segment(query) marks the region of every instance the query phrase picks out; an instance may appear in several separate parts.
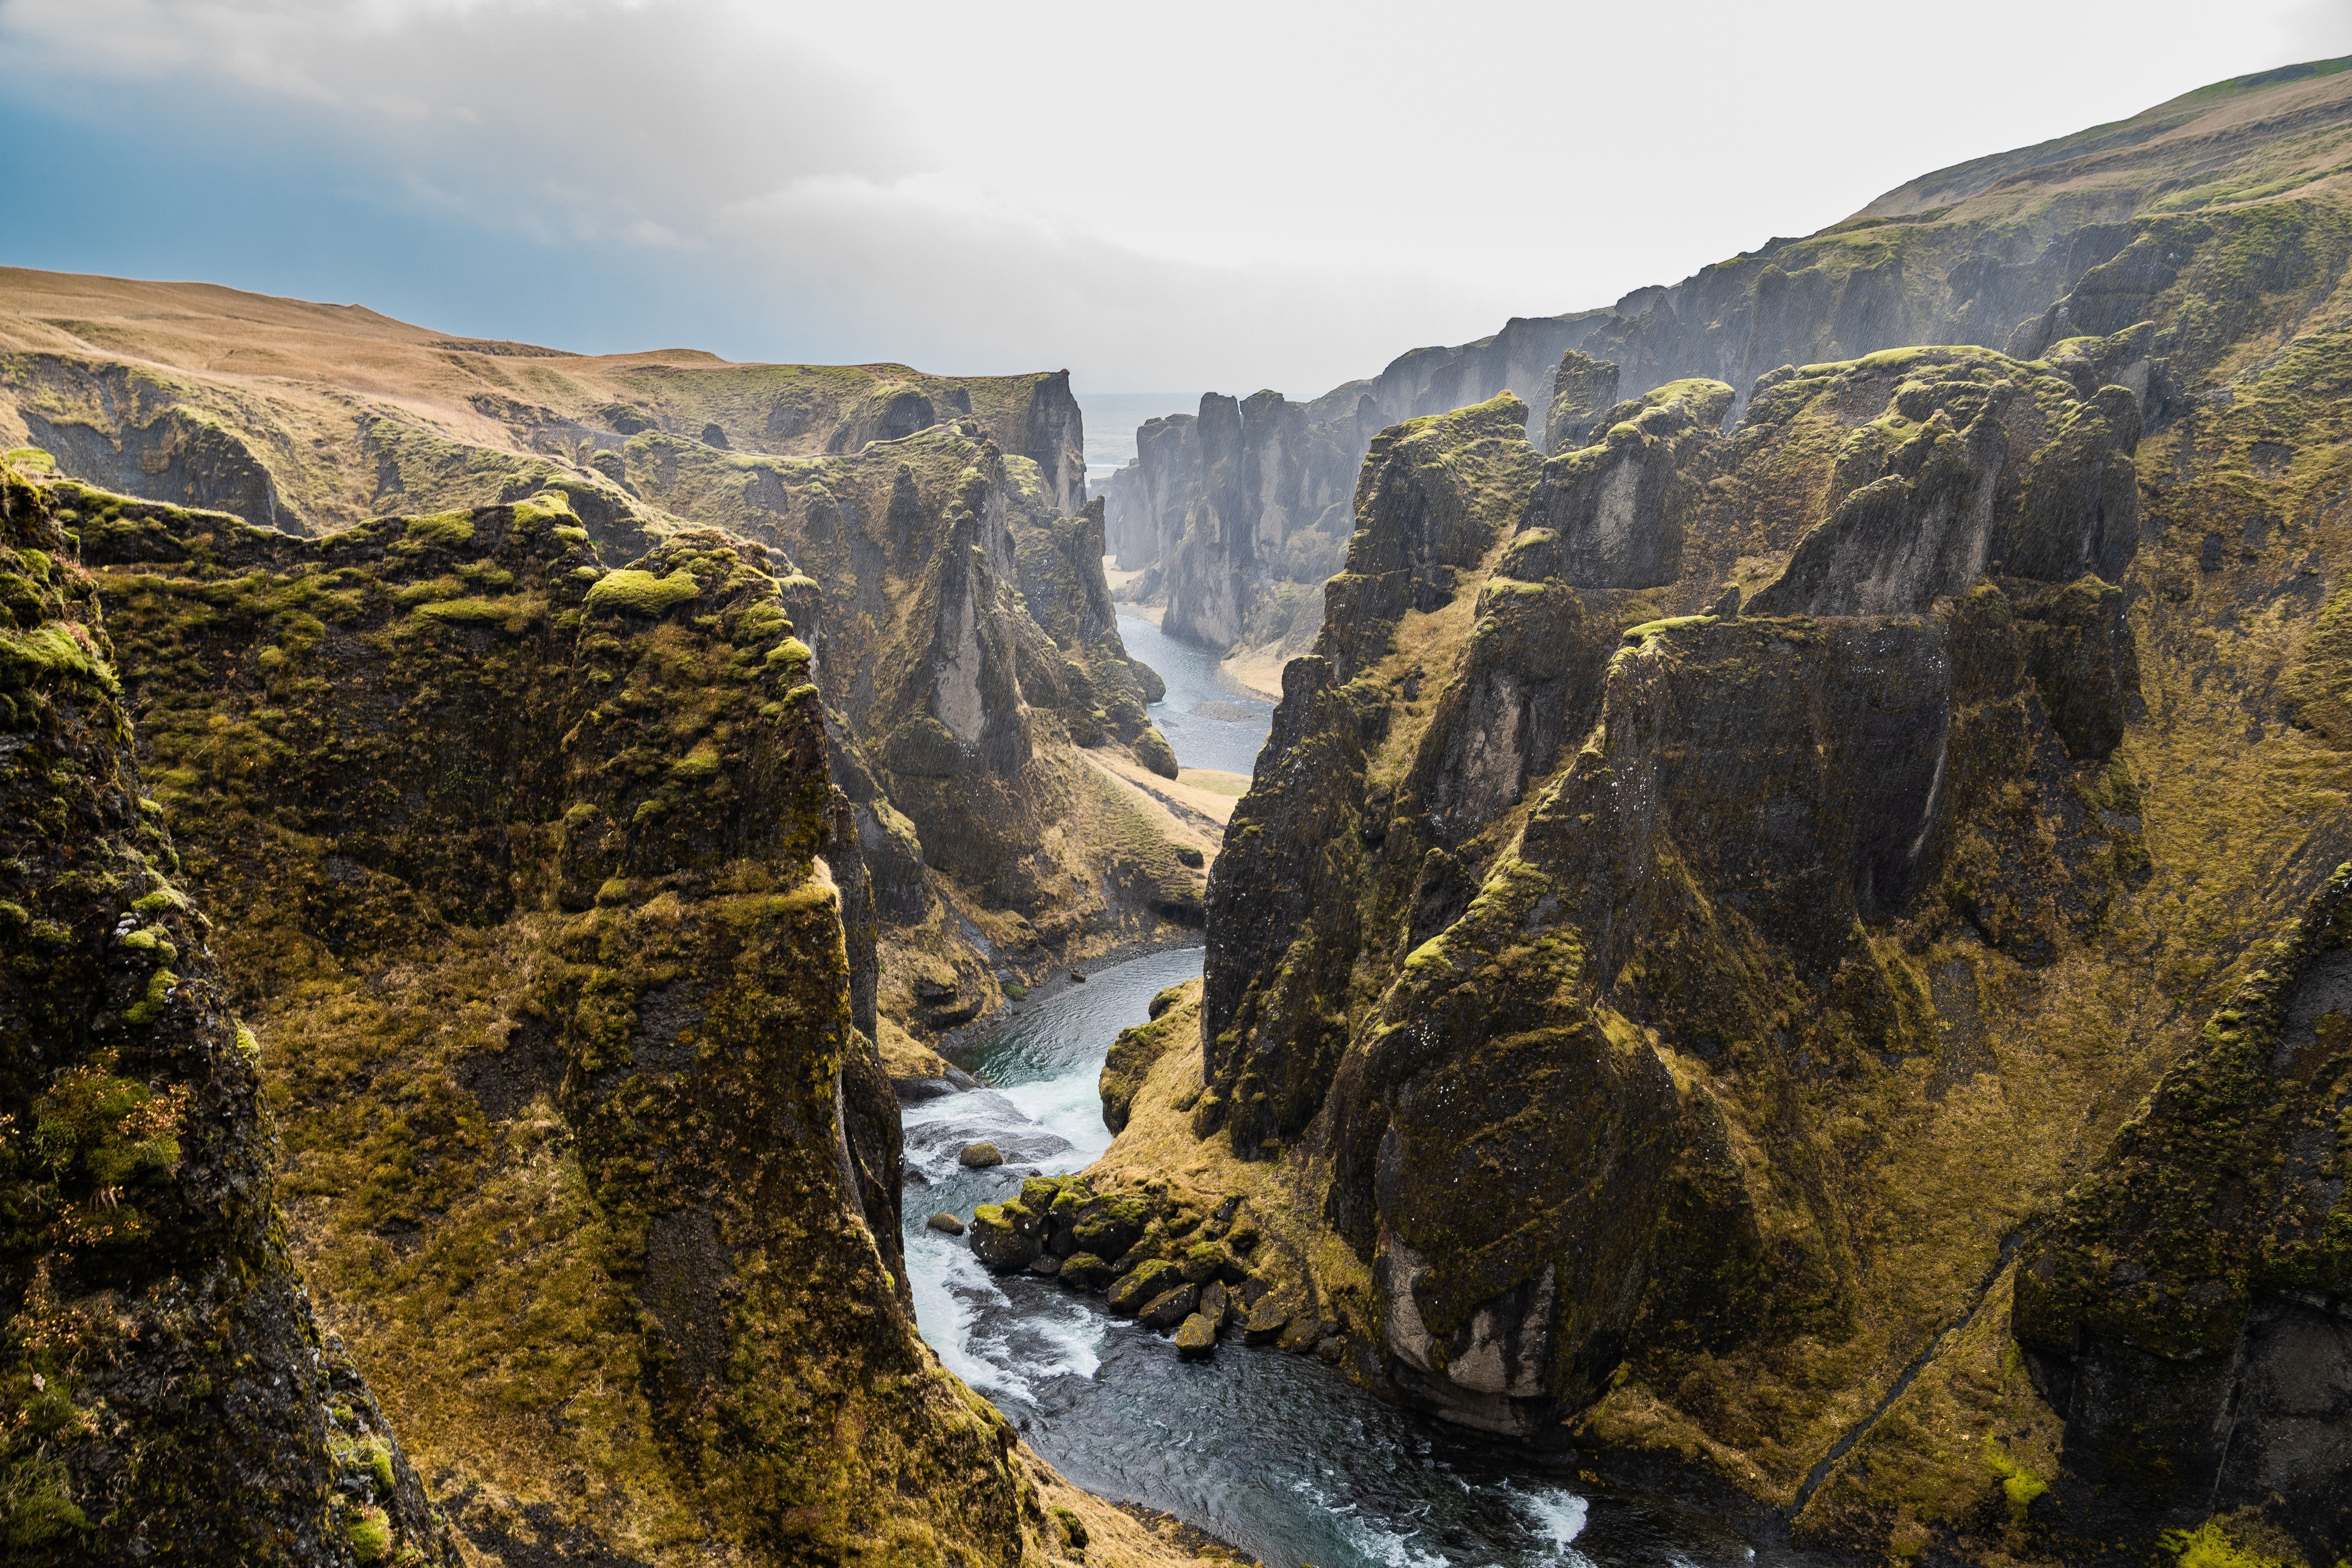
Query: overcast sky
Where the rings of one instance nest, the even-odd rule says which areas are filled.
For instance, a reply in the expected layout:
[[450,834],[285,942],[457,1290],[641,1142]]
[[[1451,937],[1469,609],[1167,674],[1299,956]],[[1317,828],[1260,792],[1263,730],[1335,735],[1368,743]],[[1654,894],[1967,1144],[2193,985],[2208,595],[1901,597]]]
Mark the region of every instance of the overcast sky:
[[1071,367],[1082,391],[1321,391],[1416,345],[1480,337],[1508,317],[1591,307],[1761,243],[1832,223],[1916,174],[2120,117],[2215,79],[2352,50],[2352,0],[1973,0],[1965,8],[1876,3],[1276,4],[868,0],[0,0],[0,263],[220,283],[373,308],[444,330],[595,352],[686,344],[740,359],[907,363],[944,374]]

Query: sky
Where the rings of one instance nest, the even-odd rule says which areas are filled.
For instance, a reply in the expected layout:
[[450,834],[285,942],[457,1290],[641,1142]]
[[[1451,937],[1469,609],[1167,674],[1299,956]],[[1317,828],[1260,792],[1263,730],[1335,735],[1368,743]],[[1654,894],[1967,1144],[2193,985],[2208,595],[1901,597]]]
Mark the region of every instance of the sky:
[[1377,369],[1408,347],[1483,337],[1508,318],[1595,307],[1781,236],[1811,232],[1930,169],[2114,120],[2218,79],[2352,50],[2352,0],[1974,0],[1965,8],[1806,0],[1539,5],[1186,3],[693,0],[0,0],[0,264],[207,282],[371,308],[444,331],[594,352],[691,345],[739,360],[909,363],[942,374],[1069,368],[1081,393],[1275,388],[1301,398]]

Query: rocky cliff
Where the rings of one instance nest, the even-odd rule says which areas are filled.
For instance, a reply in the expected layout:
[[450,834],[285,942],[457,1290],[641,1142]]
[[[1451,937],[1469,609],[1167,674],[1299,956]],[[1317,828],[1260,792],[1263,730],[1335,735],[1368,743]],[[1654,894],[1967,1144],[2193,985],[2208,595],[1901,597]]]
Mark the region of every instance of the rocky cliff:
[[394,1429],[338,1339],[321,1334],[287,1241],[259,1040],[243,1022],[211,942],[245,911],[194,887],[143,781],[100,599],[45,489],[0,465],[0,721],[7,734],[0,830],[0,1155],[6,1226],[0,1249],[0,1539],[12,1563],[457,1563],[456,1554]]
[[1080,419],[1064,374],[947,379],[891,366],[732,365],[688,351],[592,359],[525,345],[451,340],[362,310],[238,295],[226,289],[0,272],[0,445],[20,426],[68,477],[170,503],[215,507],[287,534],[331,536],[366,517],[559,498],[606,566],[618,566],[698,526],[772,544],[805,567],[784,585],[834,720],[828,741],[873,876],[888,976],[877,991],[892,1047],[980,1016],[1055,963],[1199,925],[1203,885],[1133,784],[1086,755],[1107,746],[1166,772],[1174,759],[1145,711],[1158,679],[1125,657],[1097,553],[1086,556]]
[[[1297,1223],[1328,1227],[1353,1261],[1316,1265],[1354,1376],[1446,1418],[1631,1465],[1694,1465],[1790,1513],[1806,1539],[1911,1556],[2074,1563],[2171,1528],[2176,1547],[2326,1563],[2346,1552],[2341,1419],[2344,1064],[2330,1055],[2340,866],[2352,854],[2334,610],[2352,539],[2344,391],[2352,194],[2335,174],[2145,214],[2003,353],[1978,346],[1895,349],[1727,382],[1682,378],[1591,415],[1608,378],[1577,365],[1556,390],[1586,446],[1544,457],[1516,399],[1402,424],[1374,439],[1353,500],[1357,531],[1311,654],[1290,664],[1267,757],[1213,875],[1194,1140],[1278,1171]],[[2345,77],[2305,70],[2191,99],[2197,114],[2242,115],[2296,158],[2293,94],[2325,105]],[[2230,166],[2275,161],[2248,142]]]
[[[626,566],[605,569],[561,498],[375,522],[313,542],[54,481],[41,498],[65,525],[45,565],[105,608],[123,697],[21,701],[27,718],[82,724],[81,747],[134,744],[154,798],[141,804],[126,754],[88,809],[121,840],[67,880],[139,900],[97,937],[127,955],[89,973],[89,1044],[50,1068],[33,1145],[56,1156],[29,1217],[47,1238],[16,1267],[23,1375],[45,1369],[64,1401],[122,1384],[100,1423],[67,1403],[14,1438],[22,1476],[98,1461],[94,1487],[191,1485],[170,1436],[268,1372],[270,1391],[239,1406],[256,1442],[300,1443],[282,1486],[289,1519],[323,1521],[343,1447],[358,1455],[350,1513],[431,1545],[417,1484],[363,1394],[307,1350],[295,1269],[367,1377],[474,1561],[703,1561],[715,1550],[762,1562],[1029,1561],[1064,1543],[1003,1420],[936,1365],[915,1333],[898,1238],[898,1119],[874,1042],[874,926],[854,814],[831,782],[814,658],[790,617],[791,567],[751,542],[688,531]],[[34,634],[56,680],[99,681],[88,646],[60,624]],[[269,1222],[270,1161],[254,1119],[266,1098],[283,1132],[282,1229]],[[154,1508],[108,1516],[186,1533],[213,1514],[157,1493]],[[93,1290],[157,1316],[152,1331],[86,1327]],[[208,929],[181,895],[157,819],[174,826],[187,886],[220,914]],[[66,1244],[80,1229],[116,1251],[95,1273]],[[48,898],[14,942],[70,929]],[[236,1459],[235,1423],[213,1432],[207,1460]],[[278,1507],[260,1480],[238,1500]]]
[[1375,433],[1399,420],[1484,401],[1507,389],[1539,409],[1547,405],[1558,363],[1601,321],[1603,311],[1552,318],[1513,319],[1500,333],[1467,345],[1412,350],[1371,379],[1348,383],[1305,405],[1263,391],[1241,401],[1217,393],[1203,395],[1198,416],[1150,420],[1137,433],[1138,458],[1107,487],[1107,537],[1123,569],[1150,571],[1135,593],[1143,599],[1165,599],[1164,627],[1175,635],[1223,650],[1242,643],[1294,652],[1313,637],[1316,606],[1311,591],[1341,565],[1352,523],[1349,509],[1357,470]]

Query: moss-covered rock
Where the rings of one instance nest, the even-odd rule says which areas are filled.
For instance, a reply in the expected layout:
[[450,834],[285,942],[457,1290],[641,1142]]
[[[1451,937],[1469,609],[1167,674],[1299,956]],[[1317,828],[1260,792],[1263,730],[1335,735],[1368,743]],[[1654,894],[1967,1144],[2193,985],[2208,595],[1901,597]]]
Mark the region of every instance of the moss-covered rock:
[[[678,1562],[717,1539],[752,1557],[886,1561],[942,1538],[991,1561],[1018,1560],[1031,1495],[1001,1419],[937,1367],[915,1334],[900,1252],[898,1118],[875,1046],[874,927],[854,816],[830,783],[825,716],[772,559],[758,544],[680,531],[625,569],[672,590],[598,599],[605,574],[559,497],[414,525],[396,518],[310,542],[58,485],[112,627],[142,755],[197,889],[237,911],[211,938],[249,1016],[286,1141],[289,1237],[323,1318],[341,1330],[463,1534],[485,1552],[594,1550]],[[504,614],[436,617],[419,609],[469,597]]]
[[7,1315],[0,1372],[9,1419],[0,1430],[0,1531],[12,1563],[70,1564],[142,1563],[348,1564],[389,1557],[453,1565],[456,1554],[373,1395],[336,1342],[322,1339],[287,1246],[260,1068],[208,943],[215,929],[142,782],[99,597],[56,520],[58,496],[0,464],[0,570],[9,588],[0,629],[0,1291]]

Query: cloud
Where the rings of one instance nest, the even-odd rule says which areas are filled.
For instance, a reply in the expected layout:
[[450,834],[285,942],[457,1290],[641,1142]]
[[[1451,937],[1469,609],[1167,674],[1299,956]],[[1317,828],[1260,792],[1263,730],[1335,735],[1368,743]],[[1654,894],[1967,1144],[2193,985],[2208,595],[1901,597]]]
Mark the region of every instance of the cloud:
[[[1414,345],[1483,336],[1507,317],[1592,306],[1762,241],[1832,222],[1924,170],[2120,116],[2217,77],[2274,64],[2282,38],[2319,53],[2346,5],[2252,0],[2230,17],[2196,0],[2047,5],[2046,0],[1981,0],[1969,29],[1849,0],[1688,1],[1665,26],[1657,8],[1588,2],[1454,16],[1393,0],[1328,5],[1195,0],[1181,11],[1052,0],[777,6],[751,0],[0,0],[1,103],[164,149],[220,184],[218,230],[177,237],[207,268],[243,253],[274,280],[324,189],[379,214],[382,227],[470,233],[473,251],[404,279],[404,308],[480,330],[481,273],[541,272],[551,299],[623,299],[626,309],[529,331],[579,343],[626,329],[740,357],[896,359],[961,371],[1066,364],[1095,387],[1323,390]],[[353,292],[324,251],[299,286],[335,299]],[[2098,72],[2019,69],[2019,38],[2037,59],[2101,60]]]

